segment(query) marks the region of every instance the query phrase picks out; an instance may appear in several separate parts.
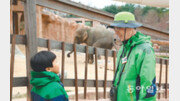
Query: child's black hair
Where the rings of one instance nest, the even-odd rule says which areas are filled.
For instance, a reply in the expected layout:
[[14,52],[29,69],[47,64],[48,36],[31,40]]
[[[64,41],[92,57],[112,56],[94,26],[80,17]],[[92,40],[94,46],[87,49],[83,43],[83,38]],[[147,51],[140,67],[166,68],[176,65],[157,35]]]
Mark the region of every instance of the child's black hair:
[[46,68],[49,67],[53,67],[53,61],[55,60],[56,56],[54,53],[47,51],[41,51],[39,52],[32,57],[30,61],[31,67],[34,71],[38,72],[45,71]]

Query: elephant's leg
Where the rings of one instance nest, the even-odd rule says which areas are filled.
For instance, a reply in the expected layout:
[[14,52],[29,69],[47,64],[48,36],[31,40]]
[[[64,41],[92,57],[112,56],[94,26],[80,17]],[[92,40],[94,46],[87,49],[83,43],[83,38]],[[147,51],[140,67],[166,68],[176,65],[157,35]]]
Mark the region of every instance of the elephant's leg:
[[101,57],[102,56],[98,55],[98,59],[101,59]]
[[89,54],[88,57],[88,63],[92,64],[94,61],[93,54]]
[[[104,43],[104,39],[101,39],[97,41],[93,44],[94,47],[103,48],[105,47],[102,45],[106,45]],[[98,59],[101,59],[101,57],[98,53]]]

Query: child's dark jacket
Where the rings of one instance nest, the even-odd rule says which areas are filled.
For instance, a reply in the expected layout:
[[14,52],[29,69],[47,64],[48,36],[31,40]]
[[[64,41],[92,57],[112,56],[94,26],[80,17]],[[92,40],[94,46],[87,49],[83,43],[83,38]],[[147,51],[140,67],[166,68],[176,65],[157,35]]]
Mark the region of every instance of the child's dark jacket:
[[68,101],[68,96],[61,82],[60,81],[59,76],[56,74],[52,72],[42,71],[44,72],[39,72],[31,71],[31,78],[30,85],[31,83],[33,87],[31,91],[31,95],[32,101]]

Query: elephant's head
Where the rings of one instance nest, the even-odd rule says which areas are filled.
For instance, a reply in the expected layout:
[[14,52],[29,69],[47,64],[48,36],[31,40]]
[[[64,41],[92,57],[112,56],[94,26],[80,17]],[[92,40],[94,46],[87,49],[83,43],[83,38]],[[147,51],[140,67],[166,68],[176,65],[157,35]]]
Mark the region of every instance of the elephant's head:
[[[88,36],[88,32],[86,32],[90,29],[88,28],[81,28],[77,30],[76,30],[74,39],[74,43],[79,44],[83,43],[87,43]],[[67,57],[70,57],[70,54],[73,53],[73,50],[67,54]]]
[[81,28],[76,31],[74,39],[74,43],[81,44],[82,43],[86,43],[88,36],[88,32],[86,32],[90,29],[88,28]]

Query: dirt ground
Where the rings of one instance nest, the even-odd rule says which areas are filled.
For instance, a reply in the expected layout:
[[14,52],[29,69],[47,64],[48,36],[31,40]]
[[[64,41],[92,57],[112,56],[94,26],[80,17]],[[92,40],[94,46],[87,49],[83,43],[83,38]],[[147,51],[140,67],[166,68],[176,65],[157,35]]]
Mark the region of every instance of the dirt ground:
[[[25,47],[21,45],[18,45],[18,47],[16,50],[15,60],[14,71],[14,77],[21,77],[26,76],[26,59],[24,53],[25,55]],[[70,58],[67,57],[67,53],[69,52],[66,52],[65,61],[65,78],[71,79],[73,78],[74,80],[74,63],[73,55],[72,53]],[[81,53],[77,53],[77,59],[78,75],[78,79],[84,79],[85,63],[84,64],[85,58],[85,54]],[[26,96],[26,87],[14,87],[13,90],[13,101],[26,101],[21,99],[24,99]],[[104,80],[104,73],[105,61],[103,56],[102,55],[100,60],[98,60],[98,79],[100,80]],[[108,63],[107,80],[112,80],[113,78],[113,58],[109,57],[108,59]],[[95,79],[95,64],[88,64],[88,79]],[[59,50],[52,50],[52,52],[54,52],[57,56],[58,61],[59,59],[60,72],[61,74],[61,63],[62,59],[61,56],[61,51]],[[156,79],[158,83],[159,79],[159,74],[160,68],[159,70],[160,65],[158,64],[156,64]],[[75,88],[71,87],[65,87],[65,88],[68,93],[69,94],[74,92],[75,90]],[[165,81],[165,67],[163,64],[162,82],[163,84]],[[78,90],[80,92],[81,92],[85,89],[83,87],[79,87]],[[95,88],[88,88],[87,91],[95,91]],[[38,51],[44,50],[48,50],[45,48],[38,48]],[[109,101],[107,100],[99,100],[102,101]]]

